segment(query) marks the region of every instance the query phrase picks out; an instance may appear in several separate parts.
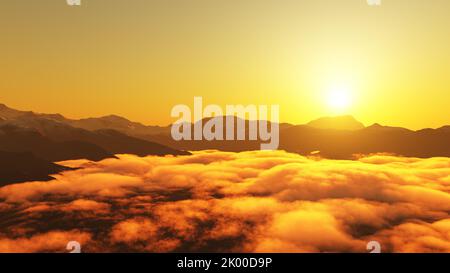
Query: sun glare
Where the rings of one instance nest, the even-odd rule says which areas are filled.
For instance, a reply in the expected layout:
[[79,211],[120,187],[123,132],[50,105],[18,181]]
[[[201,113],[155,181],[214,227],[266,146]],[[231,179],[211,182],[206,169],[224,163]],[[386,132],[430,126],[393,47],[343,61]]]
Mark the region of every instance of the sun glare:
[[349,88],[338,86],[340,87],[335,87],[331,88],[327,95],[327,103],[330,108],[335,111],[342,111],[347,110],[351,103],[351,93]]

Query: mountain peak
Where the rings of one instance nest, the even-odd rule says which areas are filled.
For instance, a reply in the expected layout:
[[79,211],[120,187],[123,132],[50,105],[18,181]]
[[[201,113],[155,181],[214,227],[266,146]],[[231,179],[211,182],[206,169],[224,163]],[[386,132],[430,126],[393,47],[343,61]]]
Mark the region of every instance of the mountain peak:
[[384,127],[382,125],[378,123],[375,123],[373,124],[366,128],[379,128]]
[[364,125],[353,117],[354,116],[348,115],[343,115],[345,116],[324,117],[314,120],[306,124],[308,126],[321,129],[347,130],[349,130],[353,131],[358,130],[364,128]]
[[122,121],[129,122],[129,120],[123,117],[116,115],[107,115],[109,116],[105,116],[101,118],[101,119],[114,122],[115,121]]
[[21,111],[10,108],[7,105],[0,103],[0,114],[2,118],[7,120],[12,118],[16,118],[25,114],[26,112]]

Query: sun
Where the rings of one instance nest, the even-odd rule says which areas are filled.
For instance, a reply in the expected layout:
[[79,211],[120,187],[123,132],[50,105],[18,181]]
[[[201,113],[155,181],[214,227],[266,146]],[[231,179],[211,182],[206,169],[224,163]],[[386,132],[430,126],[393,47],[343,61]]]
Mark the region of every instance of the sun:
[[352,102],[351,92],[350,88],[343,86],[333,86],[328,92],[326,96],[327,104],[330,109],[334,111],[339,112],[347,110],[350,106]]

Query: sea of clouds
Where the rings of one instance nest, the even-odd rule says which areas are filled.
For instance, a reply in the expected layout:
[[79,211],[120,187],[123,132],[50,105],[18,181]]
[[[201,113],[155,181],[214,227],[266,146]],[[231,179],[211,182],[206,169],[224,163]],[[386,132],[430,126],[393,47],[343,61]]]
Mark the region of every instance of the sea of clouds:
[[119,155],[117,159],[108,159],[98,162],[84,160],[66,161],[64,165],[78,168],[55,176],[54,180],[47,182],[29,182],[0,187],[0,252],[65,252],[68,241],[79,241],[83,252],[155,252],[185,251],[200,252],[367,252],[366,245],[369,241],[379,241],[383,252],[450,252],[450,158],[409,158],[386,155],[372,155],[353,160],[331,160],[305,157],[281,151],[257,151],[237,153],[214,151],[201,151],[189,156],[168,157]]

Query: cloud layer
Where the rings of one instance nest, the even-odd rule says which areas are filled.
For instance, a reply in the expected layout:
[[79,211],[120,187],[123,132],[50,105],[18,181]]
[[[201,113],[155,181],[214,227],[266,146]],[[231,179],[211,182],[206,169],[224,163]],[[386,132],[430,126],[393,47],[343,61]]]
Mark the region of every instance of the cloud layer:
[[142,157],[121,154],[118,159],[108,159],[97,163],[84,160],[62,162],[67,166],[80,168],[54,176],[55,180],[47,182],[32,182],[10,185],[0,189],[0,252],[65,252],[68,241],[79,241],[86,252],[166,252],[172,251],[241,252],[367,252],[366,246],[369,241],[379,241],[383,252],[450,252],[450,158],[419,159],[380,155],[367,156],[351,161],[308,158],[280,151],[260,151],[236,153],[213,151],[201,151],[190,156]]

